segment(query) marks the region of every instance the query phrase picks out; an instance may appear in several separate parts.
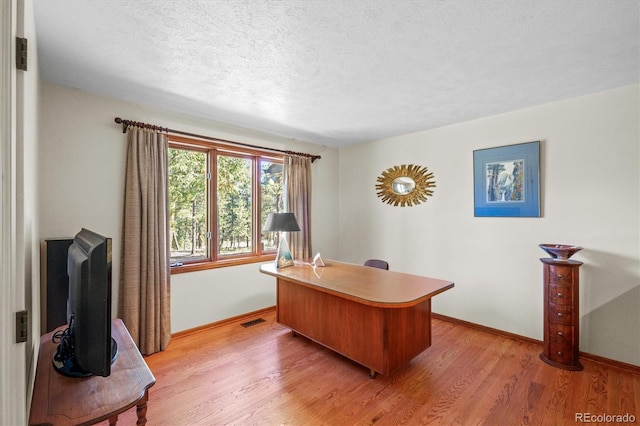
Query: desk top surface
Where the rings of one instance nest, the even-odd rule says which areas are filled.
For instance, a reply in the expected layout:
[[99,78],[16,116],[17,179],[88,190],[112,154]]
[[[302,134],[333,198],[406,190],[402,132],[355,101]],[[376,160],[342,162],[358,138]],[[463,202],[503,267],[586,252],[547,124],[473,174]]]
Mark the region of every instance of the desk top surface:
[[39,354],[29,424],[38,425],[43,424],[64,425],[92,424],[99,421],[108,419],[121,412],[136,405],[144,396],[147,389],[155,383],[155,379],[133,341],[121,319],[114,319],[112,323],[112,337],[118,345],[118,355],[111,367],[111,374],[107,377],[93,376],[82,378],[67,377],[55,371],[52,365],[52,358],[57,345],[50,340],[56,330],[41,337]]
[[454,283],[450,281],[403,273],[330,260],[325,260],[325,267],[314,267],[308,263],[296,261],[294,266],[283,268],[276,268],[274,263],[265,264],[260,267],[261,272],[346,298],[356,300],[369,305],[401,308],[419,303],[453,287]]

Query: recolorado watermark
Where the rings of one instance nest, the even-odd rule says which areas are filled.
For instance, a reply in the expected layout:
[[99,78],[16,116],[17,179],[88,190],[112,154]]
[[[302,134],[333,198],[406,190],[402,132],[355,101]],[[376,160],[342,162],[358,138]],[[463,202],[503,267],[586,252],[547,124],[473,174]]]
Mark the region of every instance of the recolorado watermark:
[[588,423],[635,423],[636,419],[635,415],[627,413],[623,414],[608,414],[604,413],[600,414],[584,413],[575,413],[575,422]]

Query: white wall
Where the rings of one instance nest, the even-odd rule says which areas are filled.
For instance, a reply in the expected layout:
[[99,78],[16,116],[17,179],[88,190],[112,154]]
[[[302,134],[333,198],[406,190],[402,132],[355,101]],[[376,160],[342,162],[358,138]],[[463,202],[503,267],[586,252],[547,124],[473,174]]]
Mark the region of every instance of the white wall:
[[[640,366],[640,216],[639,89],[637,85],[404,136],[340,149],[340,259],[359,263],[370,257],[386,258],[394,270],[431,276],[455,281],[455,288],[433,299],[434,312],[541,340],[543,319],[541,258],[547,255],[536,246],[540,243],[578,244],[585,248],[573,258],[585,262],[580,271],[581,350],[590,353]],[[473,150],[541,140],[541,218],[475,218],[473,210]],[[428,167],[435,174],[436,186],[434,196],[425,203],[411,207],[394,207],[383,203],[376,197],[375,180],[386,168],[401,164],[416,164]]]
[[[115,117],[151,123],[188,132],[275,148],[302,151],[323,156],[313,164],[313,188],[312,235],[314,249],[333,257],[337,256],[337,210],[338,154],[336,150],[245,130],[193,118],[43,82],[40,130],[40,239],[73,236],[82,226],[113,238],[114,315],[117,304],[117,286],[119,274],[122,192],[124,182],[125,138],[120,126],[114,123]],[[273,278],[259,273],[259,264],[246,265],[173,275],[171,289],[172,332],[192,328],[267,307],[275,305],[275,282]]]
[[[314,163],[313,224],[313,247],[325,257],[360,263],[370,257],[387,258],[395,270],[453,280],[457,287],[433,299],[435,312],[542,340],[542,266],[538,259],[546,255],[536,245],[543,242],[579,244],[586,248],[574,257],[586,263],[581,269],[581,350],[640,366],[640,207],[638,85],[395,138],[335,150],[254,133],[45,83],[41,86],[39,239],[73,235],[82,225],[114,237],[114,258],[118,260],[125,143],[120,129],[112,120],[116,116],[229,139],[321,154],[324,158]],[[542,218],[473,218],[472,150],[541,139]],[[258,273],[257,264],[174,275],[172,279],[172,331],[177,332],[275,304],[274,280]],[[381,202],[375,194],[375,180],[385,168],[404,163],[424,165],[434,172],[437,186],[433,197],[423,204],[408,208],[393,207]],[[114,265],[114,282],[118,282],[118,263]]]

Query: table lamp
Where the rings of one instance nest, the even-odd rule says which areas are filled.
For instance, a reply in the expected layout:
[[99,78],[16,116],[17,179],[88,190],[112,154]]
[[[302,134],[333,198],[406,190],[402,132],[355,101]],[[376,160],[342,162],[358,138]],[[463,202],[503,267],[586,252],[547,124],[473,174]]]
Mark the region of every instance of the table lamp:
[[[300,231],[300,228],[293,213],[270,213],[263,228],[262,232],[285,232]],[[281,234],[278,246],[275,264],[276,268],[281,268],[294,265],[294,262],[290,250],[284,235]]]

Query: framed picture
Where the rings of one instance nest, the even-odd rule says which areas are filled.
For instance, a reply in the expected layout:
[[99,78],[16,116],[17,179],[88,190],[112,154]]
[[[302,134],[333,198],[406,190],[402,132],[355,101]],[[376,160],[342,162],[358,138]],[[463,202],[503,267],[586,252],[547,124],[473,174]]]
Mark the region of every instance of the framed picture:
[[478,150],[473,151],[474,165],[474,217],[540,217],[540,178],[539,174],[540,150],[540,141],[531,142]]

